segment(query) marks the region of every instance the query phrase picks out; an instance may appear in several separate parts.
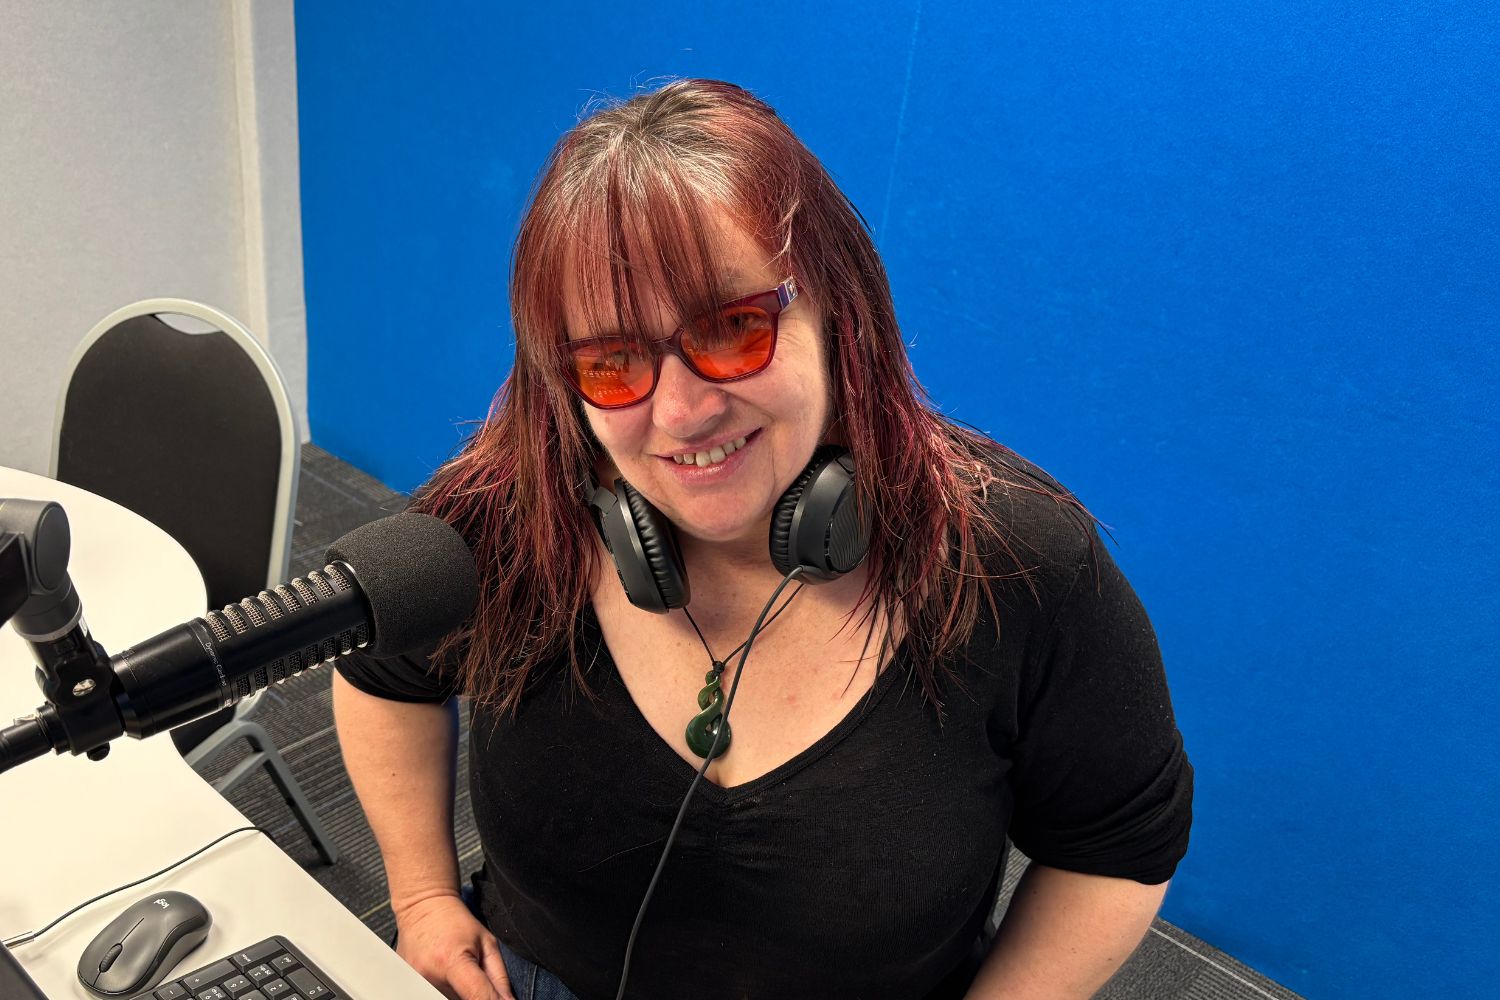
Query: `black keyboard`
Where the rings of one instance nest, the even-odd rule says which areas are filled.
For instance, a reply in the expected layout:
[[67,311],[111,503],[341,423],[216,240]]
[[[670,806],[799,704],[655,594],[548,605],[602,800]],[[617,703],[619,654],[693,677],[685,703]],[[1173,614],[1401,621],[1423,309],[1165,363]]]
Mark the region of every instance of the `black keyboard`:
[[130,1000],[350,1000],[350,996],[284,938],[276,936],[234,953],[185,975],[171,975],[155,988],[135,994]]

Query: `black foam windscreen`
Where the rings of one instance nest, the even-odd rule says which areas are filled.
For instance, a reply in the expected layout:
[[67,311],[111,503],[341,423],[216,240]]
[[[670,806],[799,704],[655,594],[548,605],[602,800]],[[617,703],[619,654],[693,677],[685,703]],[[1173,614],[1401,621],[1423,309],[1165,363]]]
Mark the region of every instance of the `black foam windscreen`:
[[344,535],[326,549],[327,562],[347,562],[370,607],[373,636],[367,649],[376,656],[391,656],[431,646],[466,621],[478,601],[478,575],[474,559],[461,536],[445,522],[432,516],[407,512],[374,521]]

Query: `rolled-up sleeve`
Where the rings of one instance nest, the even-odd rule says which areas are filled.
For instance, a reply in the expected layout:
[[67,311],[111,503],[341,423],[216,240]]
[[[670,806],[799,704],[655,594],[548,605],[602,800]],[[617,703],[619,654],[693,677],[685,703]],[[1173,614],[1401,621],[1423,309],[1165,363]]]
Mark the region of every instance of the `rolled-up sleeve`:
[[1170,879],[1188,847],[1194,775],[1176,724],[1156,636],[1140,600],[1097,538],[1081,563],[1036,655],[1022,677],[1018,718],[1020,728],[1010,777],[1016,805],[1010,838],[1021,851],[1038,863],[1063,869],[1158,884]]
[[375,657],[360,649],[334,660],[335,669],[355,688],[365,693],[390,700],[418,703],[443,703],[458,692],[455,660],[436,661],[432,655],[432,648],[392,657]]

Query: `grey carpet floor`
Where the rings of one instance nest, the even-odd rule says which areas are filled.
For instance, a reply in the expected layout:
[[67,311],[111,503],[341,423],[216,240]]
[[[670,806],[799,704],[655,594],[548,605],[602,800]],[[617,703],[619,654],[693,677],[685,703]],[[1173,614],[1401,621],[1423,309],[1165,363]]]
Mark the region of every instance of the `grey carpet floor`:
[[[269,690],[254,716],[267,729],[322,818],[342,855],[336,866],[322,866],[305,833],[264,772],[232,789],[228,799],[255,823],[267,829],[279,845],[372,930],[389,941],[394,929],[379,852],[345,772],[331,718],[330,671],[320,668]],[[1106,1000],[1298,1000],[1298,996],[1199,939],[1159,919],[1137,952],[1098,996]],[[303,449],[291,572],[296,577],[323,565],[326,545],[353,528],[404,508],[405,497],[314,445]],[[466,754],[460,754],[454,836],[464,873],[480,866],[480,850],[469,801]],[[209,780],[228,771],[243,754],[229,750],[198,769]],[[1003,907],[1025,867],[1025,858],[1013,853],[1004,886]],[[467,719],[461,714],[460,746],[466,746]]]

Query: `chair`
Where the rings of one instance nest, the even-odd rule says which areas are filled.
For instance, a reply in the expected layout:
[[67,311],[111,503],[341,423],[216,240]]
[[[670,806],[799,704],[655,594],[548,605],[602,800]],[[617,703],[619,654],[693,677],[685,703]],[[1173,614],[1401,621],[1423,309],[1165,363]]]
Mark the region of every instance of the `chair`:
[[[219,608],[285,581],[287,574],[300,460],[300,435],[282,380],[273,360],[241,324],[217,309],[182,299],[154,299],[121,308],[96,325],[72,355],[57,409],[51,476],[112,500],[162,527],[190,553],[203,575],[210,607]],[[172,731],[173,741],[189,763],[197,767],[243,738],[253,753],[212,784],[222,795],[263,765],[328,865],[338,861],[335,845],[264,728],[249,718],[264,691],[231,708]]]

